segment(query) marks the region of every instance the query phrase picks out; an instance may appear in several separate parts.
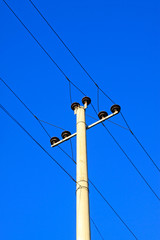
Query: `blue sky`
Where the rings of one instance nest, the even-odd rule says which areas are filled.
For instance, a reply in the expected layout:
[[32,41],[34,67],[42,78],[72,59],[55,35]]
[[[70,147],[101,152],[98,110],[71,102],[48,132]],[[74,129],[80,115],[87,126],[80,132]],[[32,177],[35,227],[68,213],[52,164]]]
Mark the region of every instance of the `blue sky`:
[[[145,147],[157,165],[160,167],[159,154],[159,128],[160,115],[158,109],[160,85],[159,81],[160,73],[159,68],[160,60],[159,5],[158,1],[102,1],[68,1],[34,0],[34,2],[64,41],[103,90],[119,105],[132,130]],[[19,240],[32,239],[36,240],[51,239],[67,239],[71,240],[76,238],[76,205],[75,184],[4,112],[0,109],[0,128],[1,134],[0,143],[1,147],[0,170],[1,195],[0,200],[0,240]],[[1,0],[0,9],[0,27],[1,31],[0,44],[0,75],[24,102],[38,118],[64,128],[72,133],[76,132],[76,119],[70,107],[69,85],[65,78],[35,42]],[[95,184],[118,213],[140,240],[158,240],[160,236],[159,224],[160,204],[158,200],[138,174],[128,160],[102,126],[99,125],[87,131],[87,142],[89,177]],[[78,65],[28,1],[15,1],[7,0],[7,2],[72,81],[91,98],[93,104],[97,111],[97,90],[95,86]],[[34,118],[1,82],[0,89],[0,102],[47,150],[72,176],[76,179],[76,169],[74,163],[58,148],[51,149],[49,138]],[[128,130],[123,129],[109,122],[105,122],[108,128],[149,183],[156,193],[160,197],[160,174],[140,147]],[[90,206],[91,216],[105,239],[116,240],[134,239],[130,233],[94,189],[90,185]],[[109,112],[112,103],[100,92],[100,109]],[[51,136],[61,137],[61,130],[45,124],[44,125]],[[83,95],[71,86],[72,100],[81,103]],[[101,239],[91,222],[91,240]],[[69,141],[60,146],[71,156],[71,149]],[[119,115],[114,117],[113,121],[125,126],[123,119]],[[97,118],[90,105],[87,110],[87,114]],[[76,138],[72,139],[75,159],[76,156]],[[95,121],[91,117],[87,117],[87,125]]]

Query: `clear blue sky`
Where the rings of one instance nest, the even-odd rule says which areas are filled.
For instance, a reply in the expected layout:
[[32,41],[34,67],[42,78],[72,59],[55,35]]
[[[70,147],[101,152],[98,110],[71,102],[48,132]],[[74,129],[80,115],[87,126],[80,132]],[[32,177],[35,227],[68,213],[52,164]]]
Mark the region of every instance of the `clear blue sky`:
[[[159,109],[160,73],[159,68],[160,60],[159,5],[158,1],[145,0],[117,1],[113,0],[85,1],[71,1],[33,0],[37,6],[102,89],[117,103],[121,106],[122,111],[133,131],[145,147],[156,163],[160,168],[159,147],[159,124],[160,118]],[[75,185],[70,179],[1,109],[0,111],[0,130],[1,134],[0,143],[0,183],[1,187],[0,202],[0,240],[26,240],[30,239],[39,240],[76,240],[76,204]],[[39,118],[61,127],[74,133],[76,129],[75,117],[70,107],[69,90],[68,82],[8,9],[2,0],[0,6],[0,27],[1,31],[0,44],[0,75],[25,103]],[[160,240],[160,203],[101,125],[87,131],[87,138],[89,177],[96,185],[110,203],[139,239],[144,240]],[[97,110],[97,91],[94,85],[74,60],[30,4],[28,0],[22,1],[16,1],[6,0],[30,30],[43,45],[70,79],[89,96]],[[76,168],[72,161],[57,148],[51,149],[49,138],[37,122],[5,86],[1,82],[0,87],[0,102],[53,156],[75,179],[76,175]],[[160,174],[128,131],[108,122],[105,124],[155,191],[160,197]],[[94,189],[90,185],[90,205],[91,215],[105,239],[116,240],[126,240],[134,238]],[[112,103],[100,93],[100,109],[109,112]],[[61,137],[61,130],[44,124],[51,136]],[[80,102],[83,96],[72,86],[72,100]],[[91,240],[101,239],[91,222]],[[71,155],[71,149],[68,141],[62,145],[66,152]],[[112,119],[117,123],[126,126],[120,115]],[[90,105],[86,113],[96,118],[96,116]],[[73,139],[74,157],[76,157],[75,139]],[[87,117],[87,124],[92,123],[93,119]]]

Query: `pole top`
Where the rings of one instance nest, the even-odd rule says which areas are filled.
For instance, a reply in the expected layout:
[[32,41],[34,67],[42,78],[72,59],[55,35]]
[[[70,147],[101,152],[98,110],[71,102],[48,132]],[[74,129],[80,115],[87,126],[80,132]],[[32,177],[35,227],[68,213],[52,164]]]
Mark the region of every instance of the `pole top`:
[[75,102],[71,104],[71,109],[74,111],[76,108],[80,106],[80,104],[76,102]]
[[88,97],[86,96],[82,98],[82,102],[84,105],[87,101],[87,106],[91,103],[91,99]]
[[117,111],[119,113],[121,109],[121,107],[119,105],[115,104],[116,105],[112,105],[110,111],[111,109],[112,114],[113,113]]

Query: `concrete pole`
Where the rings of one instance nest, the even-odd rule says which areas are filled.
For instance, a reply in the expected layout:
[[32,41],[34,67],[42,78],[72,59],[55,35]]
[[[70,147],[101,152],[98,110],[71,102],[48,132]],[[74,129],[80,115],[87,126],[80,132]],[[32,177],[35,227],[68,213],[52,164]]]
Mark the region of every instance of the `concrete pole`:
[[76,111],[77,117],[77,168],[76,173],[77,171],[77,177],[76,182],[77,180],[76,199],[76,240],[90,240],[90,222],[89,203],[89,199],[88,178],[87,159],[86,138],[86,130],[85,113],[85,109],[87,106],[86,102],[84,106],[85,107],[79,106],[77,107],[75,113]]

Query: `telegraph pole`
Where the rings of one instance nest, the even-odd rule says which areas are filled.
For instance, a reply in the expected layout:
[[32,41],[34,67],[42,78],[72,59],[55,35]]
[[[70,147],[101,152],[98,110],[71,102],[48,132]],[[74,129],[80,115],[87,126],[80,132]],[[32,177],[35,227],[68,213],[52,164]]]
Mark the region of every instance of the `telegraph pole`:
[[[77,171],[76,178],[77,183],[76,194],[76,235],[76,239],[79,240],[90,240],[90,222],[89,203],[89,199],[88,178],[88,174],[87,157],[86,136],[86,125],[85,114],[85,110],[90,102],[90,98],[83,98],[83,100],[84,106],[79,106],[81,105],[76,106],[74,111],[77,117],[77,127],[76,125],[77,131],[77,166],[76,173]],[[74,107],[73,105],[72,108]]]
[[88,177],[87,154],[86,134],[86,130],[91,128],[96,125],[112,117],[120,112],[120,105],[112,105],[111,110],[112,114],[108,115],[106,111],[101,111],[98,115],[100,120],[86,127],[85,113],[87,106],[91,103],[91,99],[89,97],[85,97],[82,99],[83,107],[78,103],[72,103],[71,108],[76,116],[76,133],[72,134],[68,131],[62,132],[62,140],[56,137],[52,137],[50,141],[51,143],[51,147],[54,147],[67,140],[75,136],[77,136],[76,146],[77,150],[76,155],[76,165],[77,163],[76,172],[76,240],[91,240],[90,227],[90,222],[89,199],[89,194]]

